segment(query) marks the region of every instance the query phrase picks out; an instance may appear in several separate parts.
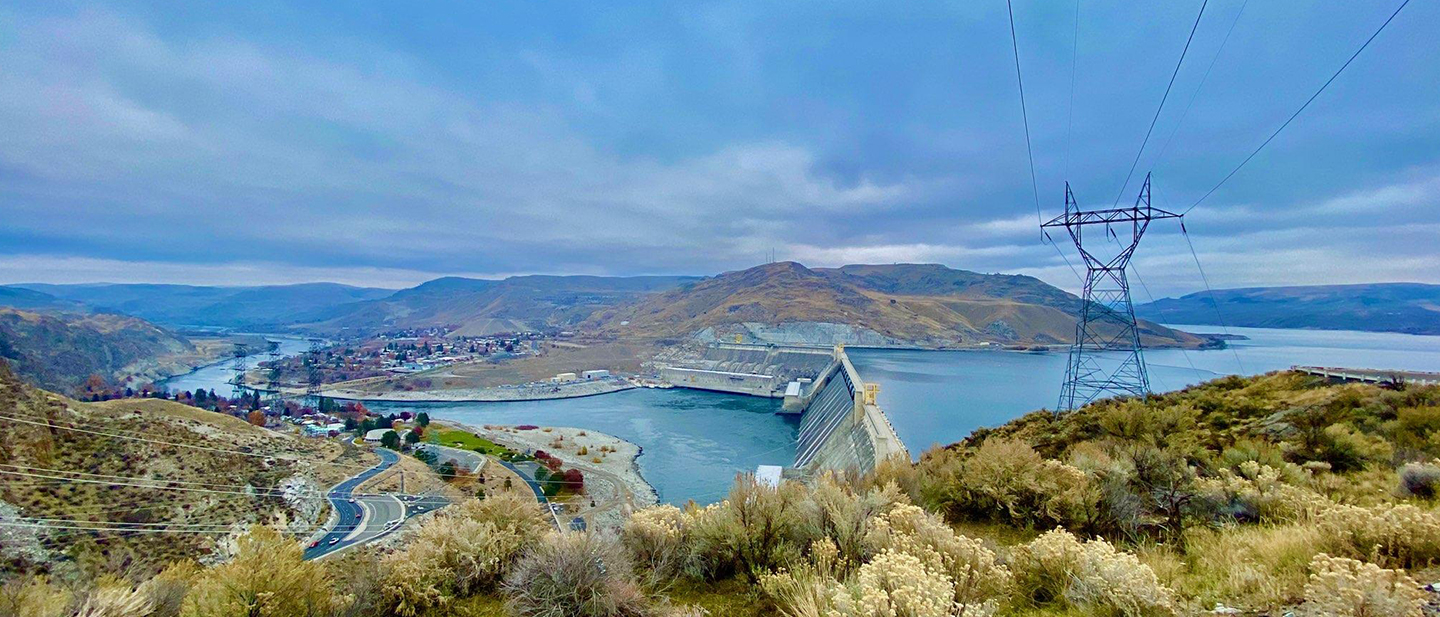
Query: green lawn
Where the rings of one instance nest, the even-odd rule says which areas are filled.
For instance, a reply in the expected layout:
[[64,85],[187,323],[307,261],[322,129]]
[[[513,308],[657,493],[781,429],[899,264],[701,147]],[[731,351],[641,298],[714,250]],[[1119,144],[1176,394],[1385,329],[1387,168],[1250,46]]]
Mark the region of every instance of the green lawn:
[[437,429],[431,428],[426,430],[426,439],[429,443],[471,450],[495,457],[514,457],[517,453],[509,449],[466,431],[451,429]]

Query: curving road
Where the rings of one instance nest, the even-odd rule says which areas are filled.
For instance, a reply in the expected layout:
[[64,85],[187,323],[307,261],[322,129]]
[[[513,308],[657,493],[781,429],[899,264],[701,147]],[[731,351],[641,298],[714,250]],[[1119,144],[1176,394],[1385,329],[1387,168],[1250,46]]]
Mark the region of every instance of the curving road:
[[375,540],[397,529],[405,519],[448,505],[449,500],[438,496],[412,496],[392,494],[376,495],[355,495],[353,491],[356,487],[388,469],[399,461],[399,455],[388,449],[380,448],[375,450],[382,460],[379,464],[339,484],[326,495],[337,516],[337,523],[311,546],[304,549],[304,559],[316,559],[341,550]]

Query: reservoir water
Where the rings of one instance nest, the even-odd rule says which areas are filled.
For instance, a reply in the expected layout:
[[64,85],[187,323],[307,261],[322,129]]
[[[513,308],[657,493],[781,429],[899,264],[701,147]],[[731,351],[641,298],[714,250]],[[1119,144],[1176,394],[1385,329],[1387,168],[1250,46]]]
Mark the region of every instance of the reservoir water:
[[[787,464],[793,460],[797,422],[775,415],[780,405],[776,400],[678,389],[660,390],[641,389],[585,398],[501,403],[366,403],[376,412],[427,411],[433,416],[473,424],[527,424],[582,427],[611,434],[643,447],[639,468],[665,503],[712,502],[722,498],[737,471],[753,471],[758,464]],[[879,401],[902,439],[916,457],[930,445],[955,442],[979,427],[997,425],[1035,409],[1055,407],[1067,357],[1064,353],[850,349],[850,356],[864,380],[880,383]],[[1164,392],[1232,373],[1255,374],[1302,364],[1440,371],[1440,337],[1358,332],[1231,328],[1229,332],[1246,336],[1227,349],[1198,351],[1147,350],[1153,389]],[[203,387],[228,393],[229,363],[221,363],[163,382],[174,391]],[[282,343],[282,351],[295,354],[309,345],[302,340]],[[1215,327],[1176,326],[1191,332],[1214,332]]]

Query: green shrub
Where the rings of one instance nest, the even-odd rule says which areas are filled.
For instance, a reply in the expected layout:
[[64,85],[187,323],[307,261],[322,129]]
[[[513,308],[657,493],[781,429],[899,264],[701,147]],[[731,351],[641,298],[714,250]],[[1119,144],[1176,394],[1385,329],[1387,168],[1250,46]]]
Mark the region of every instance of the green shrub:
[[1033,448],[1017,440],[1005,438],[988,438],[975,449],[944,449],[928,452],[922,461],[921,495],[925,504],[945,513],[950,520],[994,520],[1028,526],[1050,527],[1072,521],[1085,502],[1086,476],[1081,470],[1061,462],[1042,458]]

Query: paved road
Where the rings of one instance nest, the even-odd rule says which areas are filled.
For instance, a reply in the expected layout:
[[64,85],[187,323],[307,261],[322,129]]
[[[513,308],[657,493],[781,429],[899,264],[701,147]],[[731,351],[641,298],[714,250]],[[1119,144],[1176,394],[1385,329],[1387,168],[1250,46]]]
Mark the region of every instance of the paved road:
[[544,494],[541,486],[535,479],[535,472],[539,466],[532,461],[522,461],[518,465],[501,460],[500,464],[520,476],[532,490],[538,501],[551,514],[553,522],[557,530],[563,530],[555,508]]
[[337,485],[327,496],[337,515],[337,523],[311,547],[304,550],[304,559],[315,559],[354,546],[375,540],[397,529],[399,521],[449,504],[448,500],[440,496],[353,495],[356,487],[388,469],[399,461],[399,455],[388,449],[380,448],[375,450],[382,460],[379,464]]
[[485,457],[477,452],[435,444],[419,444],[416,448],[434,452],[437,456],[437,462],[454,461],[472,472],[478,472],[485,461]]

